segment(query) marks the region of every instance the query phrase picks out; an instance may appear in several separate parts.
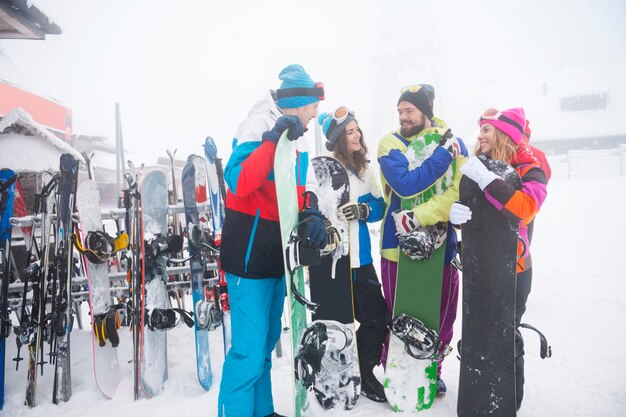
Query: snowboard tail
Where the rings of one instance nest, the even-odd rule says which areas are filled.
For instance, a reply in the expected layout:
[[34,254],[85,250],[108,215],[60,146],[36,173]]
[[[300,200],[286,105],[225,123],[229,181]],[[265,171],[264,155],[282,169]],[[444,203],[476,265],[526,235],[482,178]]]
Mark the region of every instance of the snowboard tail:
[[[519,222],[508,219],[488,201],[476,183],[464,176],[460,185],[460,200],[472,210],[472,218],[462,228],[463,279],[463,317],[459,393],[457,410],[460,417],[479,416],[516,416],[515,357],[515,304],[517,251]],[[502,162],[483,159],[483,163],[491,170],[519,189],[522,183],[514,169]]]

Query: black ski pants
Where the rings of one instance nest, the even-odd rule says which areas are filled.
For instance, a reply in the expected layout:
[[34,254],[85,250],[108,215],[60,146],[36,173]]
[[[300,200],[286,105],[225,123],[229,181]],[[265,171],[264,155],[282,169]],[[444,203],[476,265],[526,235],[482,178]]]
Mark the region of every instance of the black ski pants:
[[526,303],[531,290],[532,280],[532,267],[517,274],[516,293],[516,309],[515,320],[516,324],[515,341],[516,363],[516,395],[518,410],[521,405],[523,399],[524,373],[524,342],[518,327],[521,323],[521,319],[526,310]]
[[355,318],[360,325],[356,333],[361,375],[371,374],[374,367],[380,363],[383,344],[387,337],[391,317],[382,294],[382,289],[373,265],[369,264],[352,270],[354,310]]

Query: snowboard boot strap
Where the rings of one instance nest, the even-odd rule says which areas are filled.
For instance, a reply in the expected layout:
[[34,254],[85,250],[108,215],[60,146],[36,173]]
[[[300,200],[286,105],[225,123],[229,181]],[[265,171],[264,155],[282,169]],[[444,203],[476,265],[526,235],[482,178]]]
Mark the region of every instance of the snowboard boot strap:
[[551,346],[548,343],[547,339],[538,329],[531,325],[526,323],[520,323],[519,327],[531,330],[537,333],[540,339],[540,356],[542,359],[549,358],[552,356]]
[[319,307],[319,303],[315,303],[309,300],[303,295],[299,292],[294,281],[292,276],[291,283],[291,287],[292,293],[294,297],[300,304],[304,305],[307,309],[313,313],[315,313]]
[[408,354],[416,359],[427,359],[437,361],[443,358],[449,354],[452,349],[448,346],[442,349],[441,343],[437,333],[426,326],[419,320],[405,314],[401,314],[393,320],[391,329],[395,336],[396,336],[405,343],[405,350]]
[[122,304],[116,304],[108,307],[105,313],[94,316],[94,332],[97,340],[100,347],[104,347],[108,338],[114,348],[119,345],[119,337],[118,330],[121,326],[121,322],[118,311],[126,307]]
[[147,323],[150,330],[168,330],[176,327],[180,320],[184,321],[188,327],[193,327],[194,323],[192,313],[179,308],[156,308],[150,312],[147,311],[148,317]]

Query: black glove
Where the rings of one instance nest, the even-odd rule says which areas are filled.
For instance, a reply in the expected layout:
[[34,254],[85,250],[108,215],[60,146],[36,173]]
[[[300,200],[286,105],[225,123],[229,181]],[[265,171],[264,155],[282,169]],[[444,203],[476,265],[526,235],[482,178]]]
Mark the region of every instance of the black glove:
[[460,153],[460,146],[456,138],[451,131],[449,128],[444,134],[438,144],[442,147],[451,155],[452,159],[455,159]]
[[282,115],[276,122],[274,127],[270,130],[263,133],[262,138],[263,142],[267,140],[277,143],[280,138],[286,129],[289,129],[287,138],[292,141],[297,139],[302,136],[304,132],[304,128],[300,120],[297,116],[289,115]]
[[338,218],[341,220],[350,222],[351,221],[361,220],[366,221],[369,216],[370,211],[369,206],[365,203],[358,203],[350,202],[338,208]]
[[305,245],[317,249],[324,249],[328,242],[328,235],[326,231],[322,213],[318,210],[313,208],[306,208],[299,215],[300,226],[298,230],[298,235],[303,241]]

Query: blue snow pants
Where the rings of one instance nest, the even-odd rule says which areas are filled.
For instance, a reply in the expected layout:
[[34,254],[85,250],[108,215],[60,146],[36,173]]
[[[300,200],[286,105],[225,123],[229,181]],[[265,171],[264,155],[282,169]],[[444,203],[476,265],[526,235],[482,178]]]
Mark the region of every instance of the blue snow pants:
[[286,290],[284,276],[280,278],[248,279],[226,273],[231,312],[232,344],[224,362],[218,400],[218,417],[263,417],[274,413],[270,371],[271,367],[271,355],[281,334],[282,326],[281,320]]

